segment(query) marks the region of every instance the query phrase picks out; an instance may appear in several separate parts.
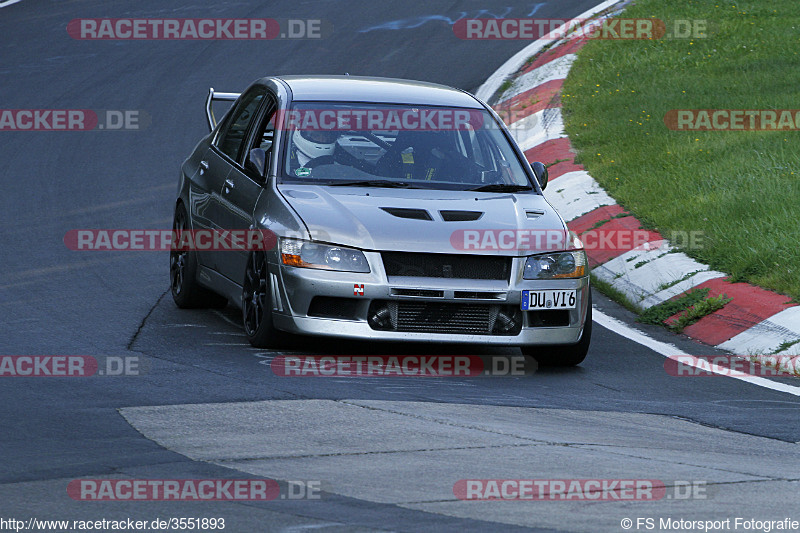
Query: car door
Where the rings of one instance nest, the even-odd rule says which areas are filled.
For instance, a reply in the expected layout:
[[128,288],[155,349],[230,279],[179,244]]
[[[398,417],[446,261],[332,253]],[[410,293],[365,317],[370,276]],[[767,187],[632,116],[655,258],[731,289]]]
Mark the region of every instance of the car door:
[[[219,192],[231,169],[231,164],[214,150],[209,148],[201,159],[200,166],[189,191],[189,200],[194,230],[217,230],[220,226],[220,211]],[[200,262],[204,265],[215,270],[218,269],[217,258],[214,251],[199,248],[197,252]]]
[[[254,119],[258,114],[266,92],[266,88],[255,86],[241,96],[225,119],[201,164],[201,171],[204,167],[207,173],[214,178],[208,180],[209,185],[214,187],[203,208],[211,229],[222,231],[231,229],[230,204],[227,198],[231,176],[238,164],[239,157]],[[224,275],[226,271],[225,265],[230,252],[218,249],[201,252],[204,256],[203,263]]]
[[[246,141],[238,156],[237,163],[232,169],[223,185],[220,197],[226,228],[239,231],[252,229],[254,225],[253,213],[265,182],[265,177],[257,175],[253,170],[244,166],[251,149],[256,148],[264,149],[266,153],[266,164],[265,168],[269,168],[272,151],[272,140],[274,136],[274,119],[277,105],[274,97],[267,92],[259,113],[253,119],[251,128],[246,137]],[[243,281],[249,250],[234,250],[223,253],[225,257],[221,257],[221,273],[240,285]]]

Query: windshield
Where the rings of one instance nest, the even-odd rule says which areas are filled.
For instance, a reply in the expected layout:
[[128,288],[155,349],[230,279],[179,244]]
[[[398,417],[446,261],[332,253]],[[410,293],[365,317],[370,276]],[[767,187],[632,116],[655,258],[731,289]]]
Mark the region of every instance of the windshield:
[[417,188],[506,192],[533,189],[523,168],[514,151],[490,113],[485,110],[473,109],[375,104],[299,102],[288,112],[282,121],[287,131],[282,180],[290,183]]

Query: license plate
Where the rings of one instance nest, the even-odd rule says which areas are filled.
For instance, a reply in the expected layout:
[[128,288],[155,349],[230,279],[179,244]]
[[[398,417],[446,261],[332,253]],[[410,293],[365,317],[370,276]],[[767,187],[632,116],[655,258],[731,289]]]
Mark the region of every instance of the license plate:
[[529,291],[522,291],[521,310],[539,310],[574,309],[576,306],[576,290],[551,290]]

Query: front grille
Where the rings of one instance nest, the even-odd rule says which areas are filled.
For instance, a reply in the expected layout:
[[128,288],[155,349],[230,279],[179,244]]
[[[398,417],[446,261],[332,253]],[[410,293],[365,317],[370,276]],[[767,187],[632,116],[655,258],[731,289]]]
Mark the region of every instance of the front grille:
[[382,252],[382,259],[387,276],[423,277],[428,278],[451,278],[481,280],[508,280],[510,276],[511,264],[511,257],[486,256],[453,254],[436,254],[401,252]]
[[368,322],[372,329],[388,331],[454,334],[501,335],[518,335],[521,329],[522,317],[521,312],[516,306],[502,305],[450,303],[401,301],[386,301],[376,300],[371,303],[368,315]]
[[392,290],[392,294],[399,296],[417,297],[436,298],[444,298],[444,291],[440,290],[416,289],[394,288]]
[[356,320],[359,305],[363,302],[357,299],[321,296],[317,296],[312,299],[309,307],[307,315],[315,317],[334,318],[347,319]]
[[476,291],[454,291],[454,298],[457,299],[504,299],[506,293],[500,292]]

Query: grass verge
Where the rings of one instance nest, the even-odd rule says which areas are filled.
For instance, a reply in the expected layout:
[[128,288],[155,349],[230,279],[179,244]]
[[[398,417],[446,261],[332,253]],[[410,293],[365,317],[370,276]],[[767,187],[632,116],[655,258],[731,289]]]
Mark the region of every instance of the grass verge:
[[682,251],[717,270],[731,274],[732,281],[746,281],[800,299],[800,131],[671,131],[663,120],[668,111],[683,109],[800,109],[800,11],[795,0],[725,2],[709,0],[639,0],[620,16],[624,18],[694,19],[707,21],[707,38],[648,40],[593,40],[583,48],[566,81],[562,94],[566,130],[588,171],[623,206],[638,217],[645,226],[669,234],[673,231],[703,231],[702,245]]
[[[670,329],[679,333],[705,316],[723,308],[731,299],[724,295],[713,297],[708,297],[709,289],[694,289],[679,297],[654,306],[641,313],[637,320],[642,323],[657,325],[665,325]],[[664,323],[667,318],[677,315],[674,321],[670,324]]]

